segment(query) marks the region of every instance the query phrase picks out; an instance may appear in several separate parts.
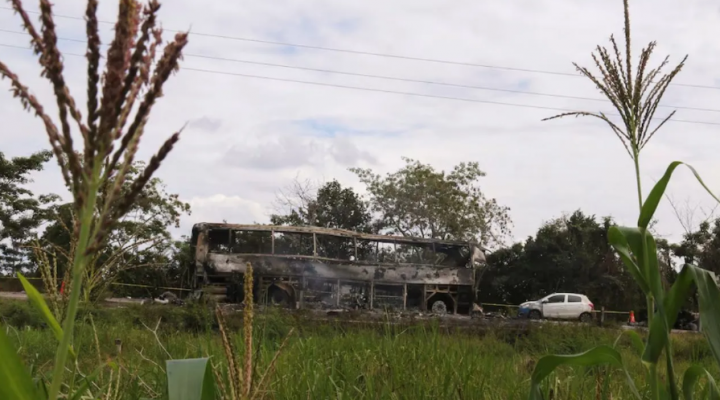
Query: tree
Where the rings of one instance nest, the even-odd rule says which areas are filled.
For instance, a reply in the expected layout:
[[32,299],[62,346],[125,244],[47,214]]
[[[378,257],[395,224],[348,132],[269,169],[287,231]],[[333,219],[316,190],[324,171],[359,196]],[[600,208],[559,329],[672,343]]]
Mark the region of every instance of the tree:
[[[280,203],[289,206],[285,215],[275,214],[271,216],[271,223],[275,225],[310,226],[348,230],[363,233],[373,233],[377,231],[368,208],[368,204],[351,188],[345,188],[336,180],[325,183],[317,191],[313,190],[308,182],[302,183],[296,180],[290,190],[283,193]],[[322,256],[334,258],[349,259],[355,252],[355,243],[347,239],[328,236],[319,236],[317,242],[316,252]],[[288,246],[295,249],[308,248],[300,251],[312,251],[312,244],[303,241],[300,235],[286,235],[279,242],[276,238],[276,246]],[[361,254],[368,248],[369,243],[356,243]],[[253,240],[246,235],[246,240]]]
[[37,230],[47,219],[53,204],[59,197],[55,195],[41,195],[36,197],[25,185],[31,182],[29,175],[34,171],[41,171],[45,163],[51,159],[52,153],[48,151],[39,151],[27,157],[16,157],[9,159],[0,151],[0,273],[12,273],[24,269],[31,268],[29,249],[25,247],[37,234]]
[[682,259],[684,264],[693,264],[705,269],[712,271],[717,274],[720,274],[720,235],[720,217],[712,221],[702,221],[698,226],[696,230],[685,233],[681,242],[673,247],[674,255]]
[[191,288],[193,283],[193,265],[194,261],[190,237],[182,236],[180,240],[172,240],[163,252],[158,252],[153,257],[153,262],[157,267],[126,269],[118,271],[117,281],[129,283],[139,282],[152,288],[128,286],[119,285],[113,288],[113,293],[117,295],[138,297],[143,296],[150,296],[155,297],[167,290],[160,287]]
[[[680,243],[671,243],[663,239],[657,239],[657,246],[660,254],[659,263],[661,274],[665,287],[669,289],[677,277],[680,270],[688,263],[699,265],[701,256],[705,247],[712,239],[710,231],[710,224],[718,205],[710,209],[706,209],[699,204],[692,205],[690,199],[686,198],[683,204],[677,201],[670,194],[664,194],[670,204],[677,220],[683,229],[683,235]],[[690,293],[690,307],[697,309],[698,301],[696,288],[691,288]],[[681,261],[678,266],[677,259]],[[712,261],[706,259],[707,262],[712,263]]]
[[618,310],[632,309],[643,301],[642,296],[634,286],[631,278],[609,244],[607,238],[607,232],[612,223],[611,219],[607,217],[598,222],[595,216],[585,214],[578,209],[571,215],[558,218],[544,224],[533,237],[529,237],[524,243],[496,251],[488,257],[488,268],[480,287],[481,298],[485,301],[501,301],[512,304],[518,304],[527,300],[536,299],[554,292],[577,292],[586,294],[595,304]]
[[[681,204],[668,195],[665,196],[670,204],[679,223],[684,231],[682,241],[678,244],[669,245],[669,250],[671,250],[674,256],[680,258],[684,264],[693,264],[698,265],[707,247],[712,251],[713,232],[711,230],[713,222],[713,218],[717,206],[709,210],[705,209],[699,205],[692,206],[687,198],[684,204]],[[717,219],[713,225],[717,225]]]
[[[145,278],[153,274],[147,269],[166,269],[170,263],[177,246],[172,239],[169,227],[179,227],[180,217],[184,214],[190,214],[190,205],[181,201],[177,194],[168,193],[164,184],[160,178],[152,178],[137,196],[137,200],[128,211],[107,234],[107,244],[95,254],[86,267],[83,289],[83,295],[86,300],[94,299],[107,289],[109,285],[120,277],[131,282],[143,282]],[[75,217],[72,204],[64,204],[56,209],[54,223],[48,226],[42,237],[46,253],[60,254],[58,263],[64,271],[72,262],[74,249],[71,230],[75,223]],[[143,174],[145,167],[145,163],[139,161],[132,164],[126,175],[126,183],[121,189],[121,193],[132,190],[130,183]],[[100,197],[105,196],[107,192],[101,192]]]
[[712,271],[717,275],[720,275],[720,218],[714,220],[711,229],[706,221],[702,227],[705,231],[709,231],[709,235],[708,235],[701,252],[698,257],[699,261],[698,265],[702,268]]
[[394,173],[388,173],[384,178],[368,169],[351,168],[351,171],[355,173],[366,186],[370,196],[371,210],[379,214],[381,226],[385,228],[389,234],[400,234],[404,236],[415,236],[448,240],[473,240],[489,247],[501,246],[510,233],[511,221],[508,213],[510,208],[499,205],[495,199],[488,199],[480,188],[479,180],[486,175],[475,162],[457,164],[450,173],[435,170],[432,166],[404,157],[406,165]]
[[528,279],[527,269],[524,263],[526,262],[523,243],[516,243],[511,246],[498,249],[487,256],[487,265],[479,283],[479,288],[480,300],[487,302],[506,304],[519,304],[534,295],[527,292],[527,288],[525,284]]
[[314,195],[304,188],[308,188],[297,183],[294,185],[296,201],[286,203],[297,205],[290,209],[288,214],[284,215],[272,214],[271,223],[278,225],[292,225],[296,226],[305,225],[349,230],[369,233],[372,229],[372,217],[368,211],[368,204],[351,188],[344,188],[336,179],[321,186]]
[[710,230],[711,226],[709,222],[703,221],[698,226],[697,230],[684,232],[682,241],[673,247],[674,255],[682,259],[684,264],[698,264],[707,243],[712,240],[712,234]]

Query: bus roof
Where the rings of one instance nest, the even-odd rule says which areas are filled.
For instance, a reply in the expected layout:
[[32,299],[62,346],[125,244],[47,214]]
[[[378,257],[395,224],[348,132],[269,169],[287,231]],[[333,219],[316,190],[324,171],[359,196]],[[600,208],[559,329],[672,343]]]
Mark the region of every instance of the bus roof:
[[196,223],[193,227],[193,231],[220,229],[225,229],[245,231],[259,231],[287,233],[314,233],[335,236],[368,240],[387,243],[424,244],[437,244],[451,246],[463,246],[474,245],[484,251],[488,251],[488,249],[476,243],[469,241],[457,241],[412,237],[386,235],[368,234],[342,229],[317,227],[313,226],[287,226],[271,225],[249,224],[205,223]]

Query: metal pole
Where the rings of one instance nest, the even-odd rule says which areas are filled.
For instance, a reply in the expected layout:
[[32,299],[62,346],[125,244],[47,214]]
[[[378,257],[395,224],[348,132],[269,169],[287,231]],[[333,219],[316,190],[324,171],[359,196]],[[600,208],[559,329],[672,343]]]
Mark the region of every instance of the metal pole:
[[422,287],[422,301],[421,310],[423,311],[427,311],[427,285],[423,284]]
[[369,305],[371,310],[373,309],[374,301],[374,281],[371,281],[370,284],[370,292]]
[[407,284],[403,284],[403,310],[406,310],[407,292]]
[[316,235],[317,234],[313,233],[313,256],[316,257],[317,257],[317,250]]
[[340,305],[341,287],[341,283],[339,278],[336,283],[336,299],[335,304],[336,302],[336,307],[339,307]]
[[301,287],[300,287],[298,303],[299,307],[297,308],[303,308],[305,290],[306,286],[306,278],[303,270],[303,275],[301,278]]

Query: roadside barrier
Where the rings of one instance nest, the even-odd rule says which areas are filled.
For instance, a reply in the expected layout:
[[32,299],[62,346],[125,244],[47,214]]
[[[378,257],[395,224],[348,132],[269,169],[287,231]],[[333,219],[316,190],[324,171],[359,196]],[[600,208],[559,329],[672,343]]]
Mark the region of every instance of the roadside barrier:
[[118,286],[139,287],[144,288],[152,288],[168,290],[187,291],[191,292],[194,289],[182,288],[165,287],[159,286],[145,285],[124,283],[114,282],[109,284],[111,285]]
[[[118,286],[122,286],[144,288],[157,289],[181,291],[191,292],[195,289],[169,287],[157,286],[137,284],[116,282],[114,282],[109,285]],[[634,313],[633,311],[619,311],[605,310],[603,306],[598,310],[593,310],[592,313],[600,315],[601,320],[604,319],[604,314],[628,315],[631,322],[635,322]],[[484,303],[477,303],[482,307],[487,306],[503,308],[519,308],[519,305],[508,304],[492,303],[482,302]],[[42,278],[25,278],[29,280],[42,280]],[[7,277],[8,280],[18,278]]]
[[[142,288],[161,289],[166,290],[187,291],[191,292],[194,289],[183,288],[169,287],[148,285],[136,284],[116,282],[113,282],[109,285],[118,286],[137,287]],[[42,280],[42,278],[33,277],[24,278],[29,281],[36,280]],[[16,280],[19,282],[18,278],[8,277],[4,278],[0,277],[0,282],[2,279],[9,280]],[[64,281],[62,281],[60,291],[61,294],[64,291],[65,287]]]
[[[599,314],[603,313],[608,314],[629,314],[633,312],[631,311],[618,311],[606,310],[603,308],[599,309],[601,310],[593,310],[592,313]],[[502,307],[515,308],[519,308],[519,305],[504,304],[494,303],[488,303],[482,302],[484,303],[478,303],[481,307],[485,306]]]

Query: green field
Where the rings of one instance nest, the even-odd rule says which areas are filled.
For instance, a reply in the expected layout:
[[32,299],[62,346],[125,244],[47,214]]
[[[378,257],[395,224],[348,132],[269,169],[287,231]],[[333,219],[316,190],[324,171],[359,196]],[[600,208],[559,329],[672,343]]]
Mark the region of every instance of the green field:
[[[575,325],[534,324],[522,328],[494,326],[453,331],[434,322],[422,325],[400,326],[389,324],[351,325],[343,321],[311,322],[303,315],[267,311],[258,313],[254,329],[255,356],[260,359],[256,374],[262,374],[288,331],[294,326],[295,332],[280,355],[265,394],[267,399],[525,399],[528,392],[530,376],[537,358],[550,353],[576,353],[598,344],[613,344],[621,332],[617,329]],[[212,311],[201,307],[139,307],[81,310],[74,346],[79,353],[78,371],[88,374],[102,363],[113,359],[120,367],[119,389],[112,389],[119,399],[166,398],[164,363],[169,357],[180,358],[212,356],[212,362],[224,370],[225,359],[222,345]],[[56,340],[33,309],[23,302],[5,301],[0,304],[0,312],[8,333],[24,359],[37,371],[49,373],[56,348]],[[564,368],[549,379],[545,389],[554,391],[554,399],[631,398],[624,374],[619,371],[581,368]],[[682,372],[691,362],[701,364],[717,376],[718,372],[707,344],[700,335],[684,334],[673,337],[676,369]],[[627,339],[623,336],[618,345],[639,388],[644,386],[643,370]],[[242,352],[241,314],[228,315],[228,325],[234,336],[235,352]],[[107,367],[98,379],[99,386],[118,377]],[[152,331],[161,317],[156,339]],[[118,351],[116,339],[122,340],[122,350]]]

